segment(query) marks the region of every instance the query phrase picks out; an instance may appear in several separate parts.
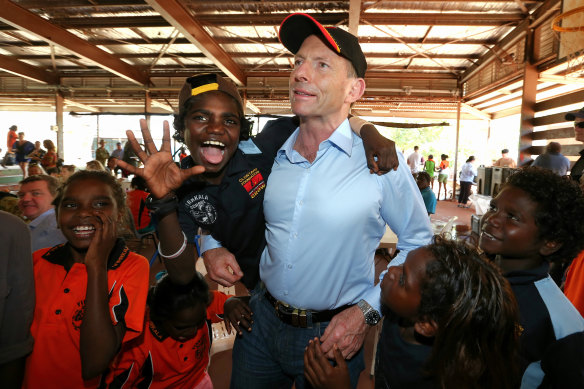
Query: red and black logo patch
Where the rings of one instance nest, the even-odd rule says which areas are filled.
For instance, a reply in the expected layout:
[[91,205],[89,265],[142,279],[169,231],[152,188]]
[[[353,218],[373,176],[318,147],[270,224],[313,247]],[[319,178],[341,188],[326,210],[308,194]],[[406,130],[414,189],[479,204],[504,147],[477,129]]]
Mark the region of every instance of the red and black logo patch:
[[256,167],[252,170],[239,179],[239,181],[246,191],[247,191],[251,198],[255,198],[261,191],[265,189],[266,185],[262,175]]

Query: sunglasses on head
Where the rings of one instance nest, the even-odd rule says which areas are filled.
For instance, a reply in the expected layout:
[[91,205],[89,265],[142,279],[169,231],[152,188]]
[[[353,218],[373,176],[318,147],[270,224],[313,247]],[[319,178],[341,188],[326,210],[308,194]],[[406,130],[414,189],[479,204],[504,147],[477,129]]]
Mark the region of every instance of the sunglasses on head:
[[574,123],[574,127],[578,127],[579,128],[584,129],[584,122],[577,122],[579,123]]

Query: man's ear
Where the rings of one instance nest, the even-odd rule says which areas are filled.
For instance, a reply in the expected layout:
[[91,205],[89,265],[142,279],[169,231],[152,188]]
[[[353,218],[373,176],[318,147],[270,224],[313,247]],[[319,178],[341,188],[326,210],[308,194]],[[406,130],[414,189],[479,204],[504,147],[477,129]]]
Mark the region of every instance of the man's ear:
[[429,338],[434,337],[438,329],[438,326],[436,322],[432,320],[428,321],[424,320],[422,321],[417,321],[414,325],[414,330],[418,333],[424,336]]
[[345,102],[352,103],[353,103],[360,99],[363,94],[364,94],[365,88],[365,80],[362,78],[354,78],[356,79],[352,79],[350,89]]
[[545,243],[541,246],[539,251],[542,256],[548,256],[554,253],[559,250],[562,246],[564,244],[554,241],[545,241]]

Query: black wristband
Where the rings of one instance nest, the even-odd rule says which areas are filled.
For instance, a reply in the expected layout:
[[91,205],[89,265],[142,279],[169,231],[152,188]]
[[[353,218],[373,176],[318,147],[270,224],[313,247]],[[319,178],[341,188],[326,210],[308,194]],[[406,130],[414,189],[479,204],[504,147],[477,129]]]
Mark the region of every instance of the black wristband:
[[156,199],[150,195],[146,198],[145,206],[158,218],[160,218],[169,214],[176,211],[178,207],[178,199],[176,194],[172,193],[172,194],[161,199]]

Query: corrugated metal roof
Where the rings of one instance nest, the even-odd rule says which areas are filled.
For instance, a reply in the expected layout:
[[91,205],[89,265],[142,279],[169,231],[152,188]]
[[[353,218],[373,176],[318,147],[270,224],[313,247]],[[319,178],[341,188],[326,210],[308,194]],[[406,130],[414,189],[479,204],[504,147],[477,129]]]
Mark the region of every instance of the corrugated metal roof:
[[[325,24],[348,28],[349,21],[356,17],[359,38],[368,60],[367,93],[355,108],[369,109],[377,100],[382,108],[387,99],[408,101],[418,98],[418,105],[408,102],[409,109],[424,111],[438,109],[433,99],[450,99],[450,103],[439,103],[450,108],[463,93],[476,91],[493,82],[494,67],[484,65],[489,61],[501,62],[496,74],[511,74],[522,60],[521,46],[505,47],[505,37],[518,33],[518,25],[535,15],[540,7],[547,12],[543,17],[550,17],[550,12],[559,12],[559,0],[485,1],[361,1],[359,9],[351,9],[350,1],[214,0],[177,0],[184,13],[169,7],[174,1],[155,0],[17,0],[0,15],[0,33],[0,67],[11,72],[0,72],[0,98],[9,98],[17,92],[51,100],[51,94],[58,90],[68,99],[98,105],[98,94],[108,100],[108,94],[116,93],[118,106],[106,110],[135,111],[135,98],[148,92],[152,100],[176,107],[176,95],[185,77],[201,71],[240,74],[243,79],[233,76],[250,102],[266,113],[287,113],[287,78],[292,66],[292,57],[277,40],[277,32],[280,21],[291,12],[308,12]],[[481,66],[483,70],[462,90],[460,80],[468,77],[469,70]],[[62,28],[63,37],[42,36],[47,29],[42,23]],[[13,69],[19,63],[31,65],[25,69]],[[27,17],[31,22],[22,22],[18,15]],[[42,21],[34,22],[34,16],[42,17]],[[26,78],[48,83],[39,84]],[[127,69],[128,64],[139,72]],[[162,110],[153,106],[153,112]]]

